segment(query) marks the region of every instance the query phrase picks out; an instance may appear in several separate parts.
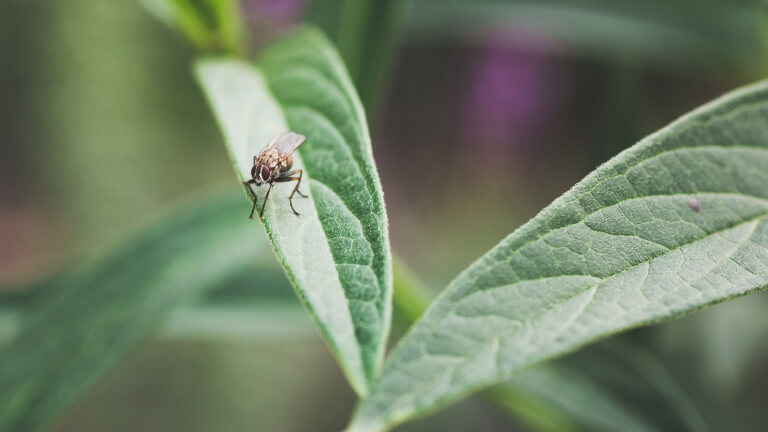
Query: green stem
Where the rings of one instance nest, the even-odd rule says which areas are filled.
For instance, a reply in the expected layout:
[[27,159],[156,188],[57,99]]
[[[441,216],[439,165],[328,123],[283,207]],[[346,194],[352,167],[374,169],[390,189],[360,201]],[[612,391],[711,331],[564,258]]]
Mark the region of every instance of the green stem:
[[409,325],[416,321],[426,309],[432,300],[433,296],[400,257],[393,253],[393,309],[396,320],[405,325]]

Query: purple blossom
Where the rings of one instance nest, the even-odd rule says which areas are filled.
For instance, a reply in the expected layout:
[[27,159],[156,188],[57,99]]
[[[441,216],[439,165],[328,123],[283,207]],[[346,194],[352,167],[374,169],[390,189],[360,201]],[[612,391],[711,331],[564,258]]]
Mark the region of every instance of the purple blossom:
[[470,72],[464,114],[466,134],[474,143],[471,151],[494,155],[495,160],[522,157],[531,150],[532,143],[536,142],[532,137],[548,125],[561,98],[563,83],[556,60],[550,55],[555,47],[552,42],[530,34],[504,35],[491,36],[479,52],[477,59]]

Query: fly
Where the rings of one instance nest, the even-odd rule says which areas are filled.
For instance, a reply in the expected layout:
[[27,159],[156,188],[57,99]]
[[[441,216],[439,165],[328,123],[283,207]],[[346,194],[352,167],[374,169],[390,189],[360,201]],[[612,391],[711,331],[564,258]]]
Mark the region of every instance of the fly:
[[269,187],[266,194],[258,218],[263,219],[264,210],[274,183],[295,181],[296,185],[289,197],[290,207],[296,216],[300,216],[293,206],[292,199],[297,192],[303,197],[308,197],[298,190],[304,170],[290,170],[293,162],[292,155],[301,144],[306,140],[305,136],[292,132],[287,132],[276,137],[254,157],[251,173],[251,179],[240,183],[248,186],[254,197],[253,206],[249,218],[252,219],[257,203],[257,198],[250,185],[253,184],[257,186],[268,183]]

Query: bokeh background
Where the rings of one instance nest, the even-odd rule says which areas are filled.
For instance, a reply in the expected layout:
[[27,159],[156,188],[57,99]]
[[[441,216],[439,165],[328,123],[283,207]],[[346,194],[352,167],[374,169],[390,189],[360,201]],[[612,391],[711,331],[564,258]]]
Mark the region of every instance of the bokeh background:
[[[416,0],[401,3],[388,56],[359,85],[369,114],[375,155],[384,188],[393,249],[435,293],[456,274],[602,162],[691,109],[731,89],[763,78],[768,72],[768,7],[760,1],[617,1]],[[13,296],[29,285],[117,245],[182,202],[204,195],[230,194],[239,190],[218,131],[189,69],[196,52],[143,11],[137,2],[90,0],[2,0],[0,11],[0,291]],[[275,331],[258,330],[239,337],[201,338],[167,330],[124,360],[55,425],[54,431],[341,430],[356,400],[327,350],[304,315],[289,312],[259,322]],[[671,372],[712,430],[760,430],[767,424],[768,378],[768,296],[759,294],[711,308],[681,320],[634,332],[624,338],[643,344]],[[319,23],[333,35],[334,2],[290,0],[245,0],[243,4],[254,50],[294,24],[306,19],[309,10],[328,9]],[[502,408],[476,396],[433,416],[402,427],[398,430],[530,430]],[[265,282],[256,272],[232,277],[231,286],[263,286],[292,295],[289,284],[277,276]],[[349,67],[368,68],[365,55]]]

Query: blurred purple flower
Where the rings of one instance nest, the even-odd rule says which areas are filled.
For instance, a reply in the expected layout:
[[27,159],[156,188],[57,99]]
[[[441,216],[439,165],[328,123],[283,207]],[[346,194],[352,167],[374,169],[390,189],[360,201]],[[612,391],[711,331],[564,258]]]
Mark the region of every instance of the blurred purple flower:
[[270,21],[282,23],[295,21],[303,10],[305,1],[303,0],[243,0],[243,9],[248,17],[254,18],[264,21]]
[[497,35],[490,37],[485,45],[479,49],[478,57],[470,72],[464,114],[465,130],[474,147],[468,150],[487,154],[490,160],[509,160],[509,156],[523,162],[536,141],[535,134],[548,124],[561,98],[562,81],[557,64],[551,54],[555,47],[551,42],[529,34],[512,35]]

